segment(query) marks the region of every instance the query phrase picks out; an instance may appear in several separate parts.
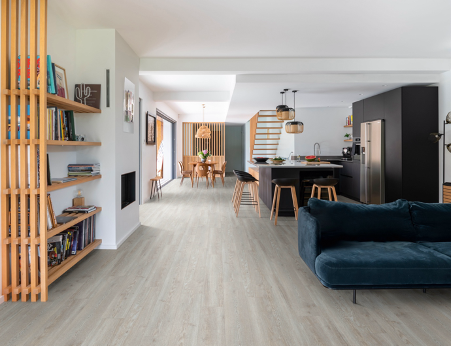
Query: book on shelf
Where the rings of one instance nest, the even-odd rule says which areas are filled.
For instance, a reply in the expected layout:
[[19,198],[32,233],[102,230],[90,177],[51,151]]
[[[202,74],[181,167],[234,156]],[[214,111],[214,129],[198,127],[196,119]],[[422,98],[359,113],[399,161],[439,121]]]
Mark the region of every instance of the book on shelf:
[[49,140],[72,141],[76,141],[75,128],[74,115],[73,111],[69,111],[61,110],[56,107],[47,107],[47,139]]
[[93,211],[96,210],[96,206],[92,205],[87,205],[89,206],[72,206],[65,209],[64,208],[64,212],[72,213],[75,212],[81,212],[88,213]]
[[53,183],[57,184],[66,183],[68,182],[77,180],[76,178],[72,177],[64,177],[62,178],[52,178],[51,181],[53,185]]
[[[37,72],[36,70],[37,82],[37,87],[39,90],[40,86],[40,57],[38,54],[37,58],[36,65]],[[27,89],[30,89],[30,66],[31,68],[30,61],[30,57],[28,54],[27,59],[27,69],[26,73],[27,81]],[[18,63],[17,67],[18,67],[17,73],[18,77],[18,86],[20,90],[21,72],[22,68],[21,67],[21,57],[19,54],[18,59]],[[50,92],[50,90],[47,91]]]
[[94,164],[69,164],[68,167],[68,175],[71,176],[93,176],[100,175],[100,166],[99,162]]
[[82,250],[96,239],[95,215],[94,215],[80,222],[76,226],[71,227],[57,235],[52,237],[47,240],[47,253],[48,265],[50,268],[60,264],[70,257],[77,254],[77,252]]
[[[26,135],[26,139],[30,139],[30,105],[27,105],[26,125],[27,129]],[[18,105],[17,108],[17,139],[21,139],[20,129],[21,121],[20,109],[20,105]],[[11,139],[11,105],[8,105],[8,128],[7,139]]]

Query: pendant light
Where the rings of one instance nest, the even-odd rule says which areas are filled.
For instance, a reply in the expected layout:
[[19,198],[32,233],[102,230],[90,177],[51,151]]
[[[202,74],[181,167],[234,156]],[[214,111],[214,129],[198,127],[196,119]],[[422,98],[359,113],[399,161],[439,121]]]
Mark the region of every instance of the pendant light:
[[[302,122],[294,120],[294,121],[287,122],[285,125],[285,129],[287,133],[295,134],[298,133],[302,133],[304,129],[304,125]],[[293,117],[292,119],[296,118],[295,117],[295,97],[297,90],[293,90],[294,100]]]
[[195,138],[206,139],[210,139],[211,133],[210,129],[204,124],[204,116],[205,104],[202,104],[203,108],[203,115],[202,122],[202,126],[200,126],[196,133]]
[[[283,106],[277,106],[280,108],[276,109],[276,116],[278,120],[293,120],[295,116],[295,112],[293,108],[291,108],[286,105],[281,105]],[[286,92],[290,89],[284,89],[285,93],[285,101],[286,99]]]
[[278,111],[283,108],[287,106],[285,105],[284,104],[284,99],[283,97],[285,93],[285,91],[283,91],[279,93],[282,95],[282,102],[280,106],[279,104],[276,108],[276,111]]

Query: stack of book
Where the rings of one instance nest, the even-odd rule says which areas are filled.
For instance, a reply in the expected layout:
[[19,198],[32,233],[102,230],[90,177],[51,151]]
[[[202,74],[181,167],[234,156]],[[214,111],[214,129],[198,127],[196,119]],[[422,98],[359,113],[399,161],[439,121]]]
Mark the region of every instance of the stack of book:
[[353,124],[353,116],[351,115],[347,117],[346,118],[346,126],[354,125]]
[[69,213],[77,212],[81,212],[88,213],[93,211],[96,210],[96,206],[92,205],[85,206],[79,205],[81,206],[74,206],[64,209],[64,212]]
[[68,175],[71,176],[93,176],[100,175],[100,165],[101,164],[98,163],[94,164],[69,164],[68,167]]
[[61,178],[52,178],[51,180],[52,184],[55,183],[57,184],[62,183],[66,183],[68,182],[77,180],[77,178],[73,177],[65,177]]

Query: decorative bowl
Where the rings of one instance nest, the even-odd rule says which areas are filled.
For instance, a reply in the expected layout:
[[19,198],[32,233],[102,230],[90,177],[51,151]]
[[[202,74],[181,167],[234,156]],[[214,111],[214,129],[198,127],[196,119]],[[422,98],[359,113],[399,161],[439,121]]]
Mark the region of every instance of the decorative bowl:
[[265,163],[268,159],[269,158],[261,157],[255,157],[253,158],[256,162],[261,163]]

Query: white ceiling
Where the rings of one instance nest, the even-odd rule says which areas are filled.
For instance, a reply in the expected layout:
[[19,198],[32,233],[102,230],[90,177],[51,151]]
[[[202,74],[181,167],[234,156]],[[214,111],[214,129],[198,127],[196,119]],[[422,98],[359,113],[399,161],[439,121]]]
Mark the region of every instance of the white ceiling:
[[323,0],[319,1],[309,0],[230,0],[226,1],[194,0],[187,1],[173,0],[50,0],[50,6],[57,7],[74,26],[80,28],[115,28],[140,57],[408,57],[451,58],[451,19],[451,0]]
[[347,107],[356,101],[401,86],[418,84],[429,85],[438,81],[440,73],[451,69],[451,0],[278,0],[234,0],[222,1],[200,0],[126,0],[49,0],[49,4],[69,23],[77,28],[115,28],[141,59],[140,79],[152,90],[157,101],[164,102],[179,114],[201,114],[201,104],[206,102],[208,118],[216,121],[245,122],[260,109],[273,109],[280,101],[279,91],[286,88],[299,90],[297,107]]

